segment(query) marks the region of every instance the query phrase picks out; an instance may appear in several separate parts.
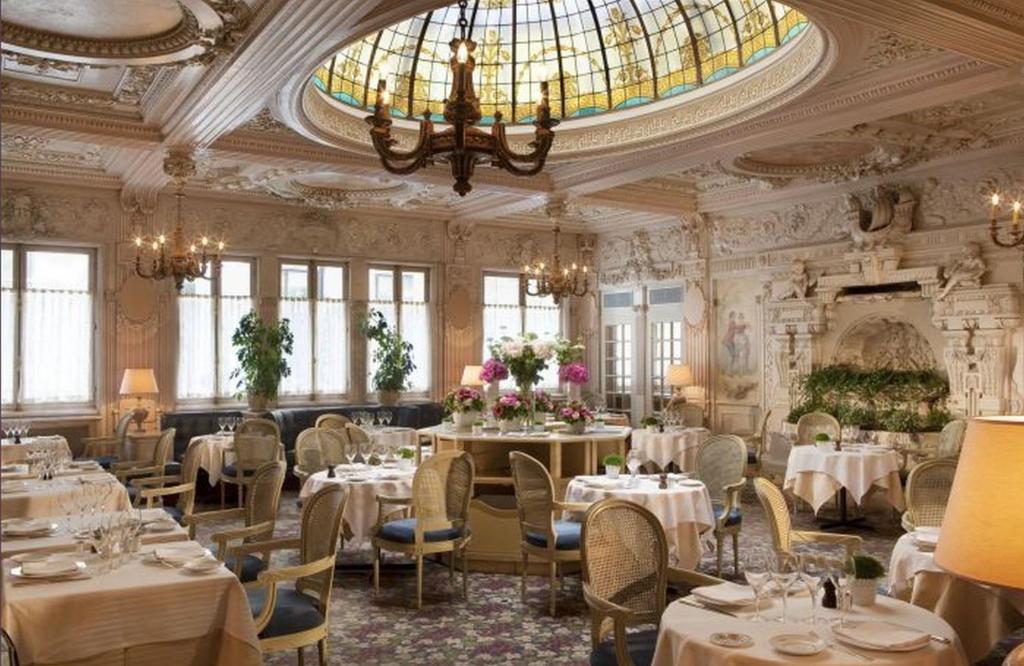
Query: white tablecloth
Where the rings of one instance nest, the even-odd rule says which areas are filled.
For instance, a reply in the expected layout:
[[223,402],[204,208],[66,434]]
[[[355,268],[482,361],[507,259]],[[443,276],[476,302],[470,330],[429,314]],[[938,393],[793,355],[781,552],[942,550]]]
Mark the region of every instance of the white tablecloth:
[[814,508],[815,512],[841,488],[845,488],[855,503],[861,503],[873,486],[882,490],[888,502],[898,510],[904,509],[904,498],[899,478],[900,458],[896,452],[879,448],[841,451],[824,450],[815,445],[794,446],[789,455],[785,477],[785,488],[806,501]]
[[103,512],[122,511],[130,508],[130,500],[126,489],[113,475],[104,472],[78,476],[60,477],[47,481],[38,480],[25,482],[7,481],[0,485],[0,516],[4,519],[19,517],[24,518],[35,518],[63,516],[65,506],[71,497],[78,492],[77,485],[83,481],[108,485],[110,491],[105,493],[98,511]]
[[214,434],[194,436],[189,443],[198,442],[199,466],[208,473],[209,483],[212,487],[217,484],[221,478],[223,465],[231,463],[234,459],[234,454],[232,450],[233,442],[233,433],[214,433]]
[[[797,663],[824,665],[864,666],[868,662],[832,648],[812,657],[792,657],[776,652],[769,643],[771,637],[785,633],[807,633],[812,627],[803,623],[753,622],[748,619],[754,612],[743,612],[736,618],[678,603],[671,603],[662,616],[653,666],[766,666],[771,664],[790,665]],[[905,666],[966,666],[968,662],[955,632],[940,618],[925,610],[894,599],[880,597],[875,606],[868,608],[856,607],[846,616],[850,619],[887,621],[912,627],[951,639],[952,643],[947,645],[932,641],[927,647],[908,653],[870,652],[872,666],[898,665]],[[752,636],[755,642],[752,647],[739,649],[718,646],[709,641],[710,635],[719,632],[739,632]],[[801,620],[810,614],[810,599],[805,595],[788,599],[790,616]],[[771,609],[761,611],[770,619],[778,616],[781,603],[773,600]],[[815,628],[819,635],[828,636],[830,631],[823,625]],[[821,609],[821,616],[834,616],[837,611]]]
[[[326,470],[315,473],[306,480],[300,492],[300,499],[304,500],[328,484],[341,484],[346,486],[349,494],[343,517],[347,522],[356,541],[369,538],[378,517],[376,496],[403,497],[411,497],[414,471],[400,471],[393,468],[367,467],[358,465],[353,466],[358,470],[351,475],[367,479],[363,481],[353,481],[348,478],[348,473],[343,471],[349,465],[339,465],[337,469],[340,476],[328,479]],[[380,476],[397,477],[384,479]]]
[[890,595],[938,613],[957,631],[972,662],[980,660],[991,651],[992,647],[1016,628],[1024,625],[1024,591],[983,585],[966,580],[949,573],[934,563],[934,552],[919,550],[913,540],[913,534],[904,534],[894,545],[889,566]]
[[[29,538],[4,538],[0,543],[0,557],[5,558],[28,552],[44,552],[49,553],[77,551],[83,542],[74,538],[67,528],[64,518],[59,518],[53,521],[59,525],[58,530],[50,536]],[[189,537],[186,529],[180,526],[175,526],[174,530],[155,532],[144,527],[140,535],[143,544],[152,544],[179,541],[187,541]],[[160,508],[141,510],[143,521],[151,521],[168,515]],[[73,528],[77,530],[105,519],[113,514],[106,513],[84,524],[77,517],[73,517]]]
[[367,430],[367,433],[374,443],[396,448],[403,447],[414,447],[418,442],[418,432],[413,428],[393,426],[380,429]]
[[33,436],[21,438],[21,443],[15,444],[12,438],[0,440],[0,464],[20,463],[27,461],[29,450],[42,449],[56,450],[68,458],[72,457],[71,450],[65,437],[58,435],[48,435],[44,436]]
[[[567,485],[565,498],[566,502],[580,502],[591,503],[610,497],[628,500],[644,506],[654,514],[664,528],[668,544],[670,561],[683,568],[694,569],[699,564],[703,550],[700,534],[714,525],[714,517],[710,495],[705,486],[672,486],[664,490],[660,489],[656,480],[641,478],[636,488],[605,488],[587,484],[587,477],[576,477]],[[569,513],[566,518],[581,518],[581,514]],[[624,485],[627,479],[622,476],[621,480]]]
[[643,456],[645,461],[652,461],[664,469],[669,463],[674,462],[684,471],[694,471],[696,467],[696,458],[699,447],[710,435],[710,430],[700,427],[695,427],[661,433],[655,433],[640,429],[633,430],[631,440],[631,448],[637,451]]
[[56,664],[94,657],[93,663],[245,665],[262,663],[254,624],[246,596],[238,579],[224,567],[211,574],[196,575],[146,562],[141,557],[112,572],[81,580],[25,585],[15,583],[9,572],[11,560],[5,560],[3,627],[13,638],[21,664]]

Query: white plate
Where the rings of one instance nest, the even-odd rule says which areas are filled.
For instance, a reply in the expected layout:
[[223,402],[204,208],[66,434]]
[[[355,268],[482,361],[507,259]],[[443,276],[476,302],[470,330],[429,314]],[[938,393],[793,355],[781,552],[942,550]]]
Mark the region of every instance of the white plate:
[[686,487],[701,487],[704,485],[701,481],[693,479],[687,479],[679,479],[677,482],[678,485]]
[[190,573],[198,574],[209,573],[220,569],[223,563],[212,556],[202,556],[188,561],[180,568]]
[[158,533],[163,533],[175,530],[179,525],[173,520],[160,520],[147,523],[144,527],[144,529],[149,532]]
[[769,642],[774,649],[783,654],[797,656],[810,656],[818,654],[827,648],[827,644],[819,637],[808,634],[782,634],[771,638]]
[[13,537],[19,537],[40,536],[52,533],[57,529],[58,525],[55,523],[40,519],[12,519],[4,522],[0,531],[4,536]]

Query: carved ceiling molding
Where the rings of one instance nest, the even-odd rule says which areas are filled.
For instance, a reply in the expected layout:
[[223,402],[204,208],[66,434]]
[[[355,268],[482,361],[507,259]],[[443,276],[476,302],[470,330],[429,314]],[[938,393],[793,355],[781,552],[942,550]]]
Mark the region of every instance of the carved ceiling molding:
[[62,167],[75,170],[84,169],[94,170],[103,168],[103,154],[98,146],[84,146],[80,149],[62,150],[54,148],[52,140],[43,137],[12,133],[4,133],[0,139],[4,160],[26,161],[56,167]]

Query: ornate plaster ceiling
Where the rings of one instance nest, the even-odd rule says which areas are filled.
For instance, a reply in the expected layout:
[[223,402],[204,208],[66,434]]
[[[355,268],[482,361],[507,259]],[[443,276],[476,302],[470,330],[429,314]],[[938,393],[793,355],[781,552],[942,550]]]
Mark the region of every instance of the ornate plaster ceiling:
[[16,26],[22,30],[99,40],[132,40],[149,38],[173,30],[186,18],[177,0],[5,0],[0,10],[0,16],[6,26]]

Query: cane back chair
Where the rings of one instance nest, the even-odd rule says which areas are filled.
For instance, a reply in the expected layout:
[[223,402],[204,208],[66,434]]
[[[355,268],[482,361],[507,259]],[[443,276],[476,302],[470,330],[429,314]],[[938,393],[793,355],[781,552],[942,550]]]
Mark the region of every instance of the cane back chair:
[[285,460],[284,449],[281,443],[280,430],[276,422],[269,419],[253,418],[244,420],[236,429],[232,444],[235,460],[232,464],[223,464],[221,478],[221,507],[225,504],[226,484],[238,486],[238,506],[242,507],[246,487],[250,485],[251,474],[262,464],[275,460]]
[[521,597],[525,604],[529,559],[531,555],[549,563],[549,612],[554,617],[556,610],[556,581],[559,565],[565,562],[576,562],[580,560],[579,543],[581,523],[555,519],[555,514],[567,510],[585,511],[589,505],[584,503],[565,503],[554,500],[554,486],[548,470],[536,459],[524,453],[514,451],[509,454],[521,535],[522,568]]
[[906,531],[912,531],[918,527],[937,527],[941,526],[956,470],[957,458],[941,458],[920,463],[909,472],[906,488],[906,510],[902,517],[902,525]]
[[346,462],[345,453],[348,443],[348,437],[345,430],[325,427],[317,427],[304,429],[297,438],[295,448],[295,465],[291,471],[299,480],[303,484],[309,476],[330,466],[334,466]]
[[745,472],[747,456],[747,449],[742,439],[735,435],[713,435],[701,445],[697,453],[696,475],[706,486],[711,497],[715,520],[714,533],[716,541],[717,575],[721,575],[725,536],[731,536],[734,556],[734,572],[739,575],[738,552],[738,539],[742,524],[740,493],[746,482]]
[[771,530],[774,550],[778,553],[792,554],[793,543],[815,543],[842,546],[851,557],[862,548],[862,539],[858,536],[812,531],[793,530],[785,497],[780,489],[767,479],[760,477],[754,479],[755,491],[767,515]]
[[[145,508],[153,508],[158,501],[163,509],[178,523],[184,525],[185,517],[194,513],[196,487],[200,460],[199,450],[202,444],[199,440],[190,442],[182,460],[180,474],[132,479],[130,483],[139,489],[136,507],[145,503]],[[175,495],[177,499],[175,505],[168,505],[163,502],[163,498]]]
[[83,457],[95,459],[104,469],[109,469],[116,462],[124,457],[127,433],[133,417],[133,411],[127,411],[118,418],[113,434],[105,436],[83,438]]
[[317,428],[326,428],[344,430],[346,424],[352,423],[351,419],[341,414],[336,414],[331,413],[327,414],[323,414],[316,419],[315,426]]
[[[372,535],[375,592],[379,593],[381,550],[399,552],[416,559],[417,583],[416,608],[422,608],[423,561],[426,554],[450,552],[449,580],[453,582],[457,554],[462,556],[463,596],[468,599],[468,575],[466,548],[472,536],[468,520],[468,508],[474,486],[474,468],[472,458],[465,451],[449,451],[436,454],[425,460],[419,465],[413,478],[412,496],[408,498],[378,496],[378,520]],[[397,511],[406,508],[411,509],[412,517],[390,520]]]
[[718,578],[669,567],[667,540],[662,525],[650,511],[634,502],[611,498],[594,503],[585,515],[581,531],[581,555],[584,598],[591,611],[592,666],[644,666],[651,663],[658,634],[657,628],[626,633],[627,627],[658,624],[666,605],[668,582],[687,588],[724,582]]
[[152,457],[147,460],[119,461],[112,464],[109,470],[122,482],[129,486],[128,491],[133,500],[138,496],[138,486],[129,485],[132,479],[153,478],[163,476],[172,450],[176,430],[172,427],[161,432],[152,450]]
[[760,475],[764,454],[768,447],[768,439],[770,434],[768,429],[769,421],[772,411],[770,409],[765,411],[762,417],[759,430],[755,433],[749,436],[743,438],[747,448],[747,476],[754,477]]
[[821,433],[828,433],[834,441],[841,437],[841,426],[837,419],[831,415],[823,412],[812,412],[803,415],[798,419],[796,445],[806,445],[815,443],[815,436]]

